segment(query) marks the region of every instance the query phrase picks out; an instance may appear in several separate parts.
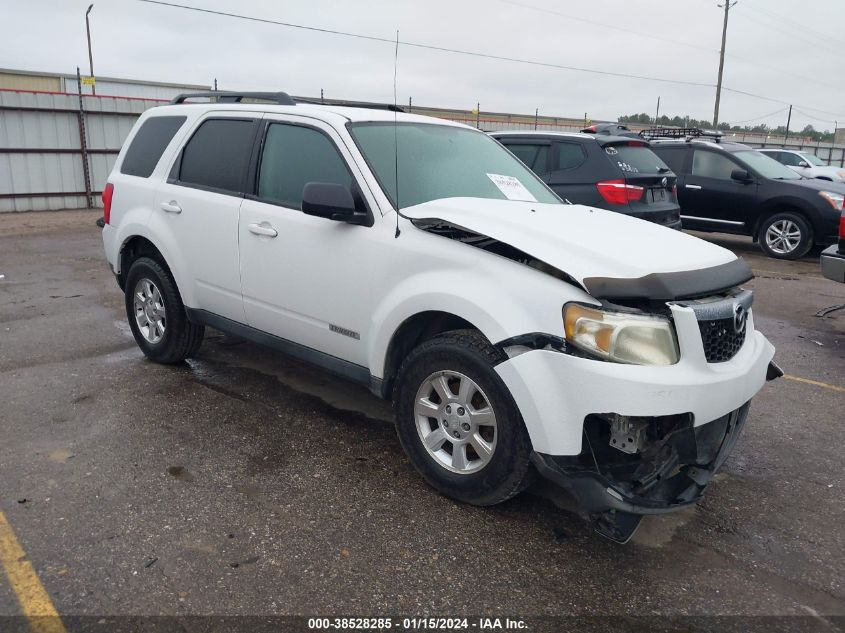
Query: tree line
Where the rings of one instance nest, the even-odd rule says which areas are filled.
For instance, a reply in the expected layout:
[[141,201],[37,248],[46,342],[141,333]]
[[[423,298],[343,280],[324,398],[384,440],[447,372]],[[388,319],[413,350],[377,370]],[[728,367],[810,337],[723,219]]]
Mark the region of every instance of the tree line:
[[[709,129],[713,127],[711,121],[694,119],[688,116],[684,117],[678,116],[670,117],[662,114],[656,121],[647,113],[624,115],[618,118],[619,123],[631,123],[643,125],[653,125]],[[720,122],[717,129],[724,132],[733,132],[763,135],[784,136],[786,132],[785,125],[771,127],[765,124],[747,125],[743,126],[732,125],[728,122]],[[818,142],[833,142],[834,133],[827,130],[821,131],[817,130],[811,125],[807,125],[803,130],[791,129],[790,134],[796,136],[806,137]]]

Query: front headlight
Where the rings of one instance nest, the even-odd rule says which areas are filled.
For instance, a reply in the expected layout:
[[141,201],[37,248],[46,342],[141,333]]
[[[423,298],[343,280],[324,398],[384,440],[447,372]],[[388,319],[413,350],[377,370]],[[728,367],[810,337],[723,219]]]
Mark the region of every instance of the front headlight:
[[845,204],[845,196],[840,193],[826,191],[822,191],[818,194],[823,197],[832,207],[838,211],[843,211],[843,204]]
[[605,360],[623,363],[643,365],[672,365],[679,361],[679,350],[674,330],[668,319],[658,316],[638,315],[607,311],[569,302],[563,309],[563,317],[566,341],[578,348]]

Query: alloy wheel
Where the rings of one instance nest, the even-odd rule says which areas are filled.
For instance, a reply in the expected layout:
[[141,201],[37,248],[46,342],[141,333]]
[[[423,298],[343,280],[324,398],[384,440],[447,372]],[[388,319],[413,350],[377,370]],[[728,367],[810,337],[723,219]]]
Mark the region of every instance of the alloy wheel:
[[778,254],[785,255],[791,253],[797,249],[802,239],[802,235],[800,227],[794,222],[788,219],[783,219],[773,222],[767,229],[765,235],[766,244],[772,251]]
[[455,371],[440,371],[432,374],[423,381],[417,392],[414,405],[414,413],[418,434],[428,454],[441,466],[451,472],[459,474],[471,474],[483,468],[490,462],[496,448],[497,436],[496,416],[488,398],[477,384],[467,376]]
[[141,334],[146,341],[151,344],[156,344],[161,341],[165,333],[166,325],[166,311],[161,294],[154,282],[147,278],[141,278],[137,283],[134,290],[134,309],[136,323]]

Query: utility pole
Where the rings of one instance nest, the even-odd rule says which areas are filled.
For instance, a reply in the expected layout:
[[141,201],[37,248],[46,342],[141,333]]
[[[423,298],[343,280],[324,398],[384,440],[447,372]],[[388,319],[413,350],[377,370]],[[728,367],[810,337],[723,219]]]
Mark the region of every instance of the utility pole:
[[538,124],[538,114],[539,110],[537,107],[535,110],[535,114],[534,129],[537,130]]
[[737,1],[725,0],[724,5],[717,5],[724,8],[724,19],[720,55],[715,104],[713,124],[714,129],[718,129],[719,119],[719,115],[720,101],[722,86],[726,42],[726,38],[730,8],[736,5]]
[[[87,39],[89,60],[89,69],[92,80],[94,79],[94,75],[91,40],[89,17],[90,13],[94,5],[93,3],[89,5],[85,14]],[[96,95],[96,87],[95,83],[91,83],[92,95]]]
[[658,123],[659,114],[660,106],[660,96],[658,96],[657,103],[655,118],[654,122],[656,126]]
[[786,130],[784,140],[784,146],[788,140],[789,134],[789,129],[791,121],[792,107],[791,103],[789,107],[789,108],[787,124],[786,125]]

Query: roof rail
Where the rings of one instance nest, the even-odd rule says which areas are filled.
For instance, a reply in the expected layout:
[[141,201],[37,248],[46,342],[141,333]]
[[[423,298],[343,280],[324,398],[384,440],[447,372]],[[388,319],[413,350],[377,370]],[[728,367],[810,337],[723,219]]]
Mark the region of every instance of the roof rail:
[[683,139],[689,140],[703,137],[711,139],[717,142],[721,139],[722,133],[718,131],[701,130],[700,128],[683,128],[663,127],[647,128],[638,133],[643,138],[649,140],[662,138]]
[[203,91],[205,92],[187,93],[179,94],[171,100],[171,104],[183,104],[187,99],[196,98],[207,98],[211,99],[216,98],[218,103],[240,103],[245,99],[271,101],[279,105],[297,105],[291,96],[284,92],[240,92],[218,91]]
[[349,101],[333,99],[322,99],[316,98],[296,97],[294,102],[318,105],[328,105],[342,107],[364,108],[386,110],[394,112],[405,112],[403,108],[397,105],[386,103],[374,103],[355,101]]

